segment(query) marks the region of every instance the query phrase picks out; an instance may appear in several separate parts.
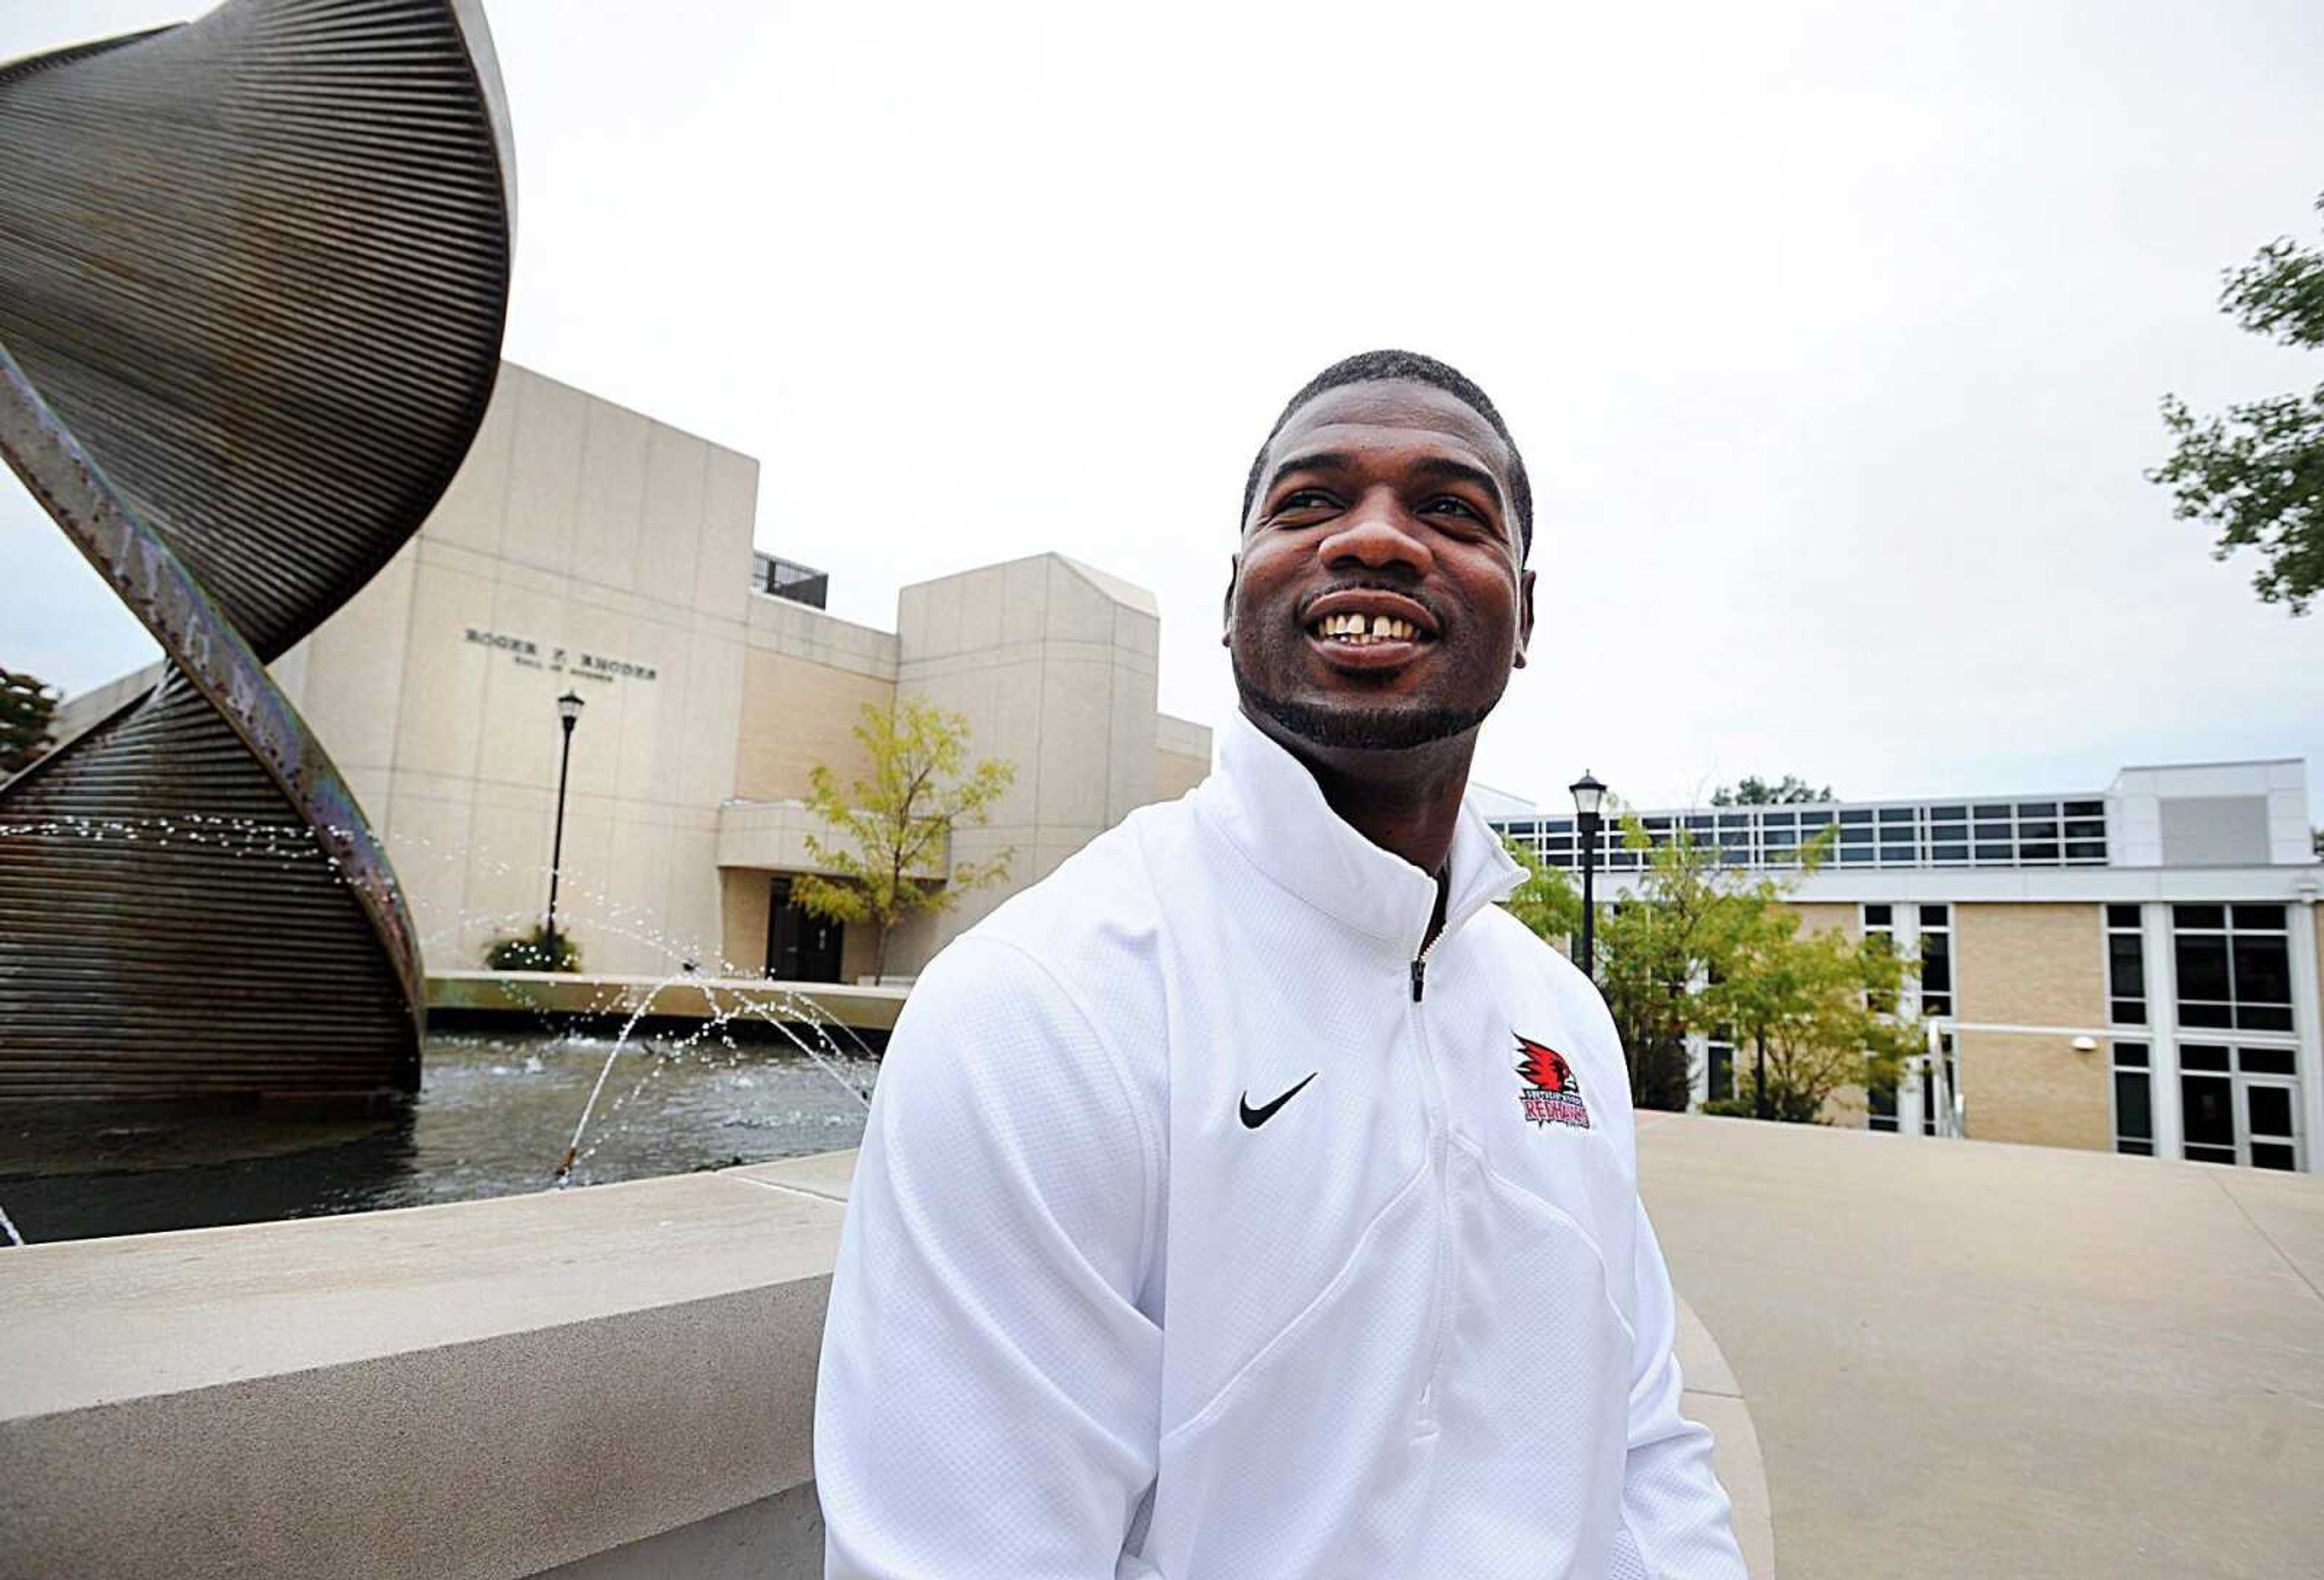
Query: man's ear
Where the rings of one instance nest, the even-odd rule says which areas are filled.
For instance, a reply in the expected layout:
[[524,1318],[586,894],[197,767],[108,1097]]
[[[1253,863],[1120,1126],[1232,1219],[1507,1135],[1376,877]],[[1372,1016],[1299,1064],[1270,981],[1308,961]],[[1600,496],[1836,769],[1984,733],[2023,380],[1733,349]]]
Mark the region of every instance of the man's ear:
[[1233,629],[1234,599],[1240,567],[1239,555],[1230,555],[1230,575],[1223,597],[1222,611],[1222,627],[1221,646],[1231,647]]
[[1535,574],[1530,570],[1524,570],[1520,577],[1520,604],[1517,651],[1512,668],[1523,668],[1526,663],[1526,652],[1534,625],[1534,604]]

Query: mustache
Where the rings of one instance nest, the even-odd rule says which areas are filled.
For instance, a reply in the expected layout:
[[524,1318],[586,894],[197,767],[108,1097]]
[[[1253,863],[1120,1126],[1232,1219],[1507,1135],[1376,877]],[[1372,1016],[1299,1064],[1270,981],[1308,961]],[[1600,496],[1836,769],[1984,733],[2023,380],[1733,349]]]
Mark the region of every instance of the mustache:
[[1411,585],[1379,576],[1365,576],[1340,580],[1315,590],[1301,600],[1296,618],[1297,623],[1305,624],[1309,611],[1315,603],[1329,596],[1344,592],[1377,592],[1391,593],[1418,605],[1429,614],[1441,633],[1449,624],[1445,611],[1438,602]]

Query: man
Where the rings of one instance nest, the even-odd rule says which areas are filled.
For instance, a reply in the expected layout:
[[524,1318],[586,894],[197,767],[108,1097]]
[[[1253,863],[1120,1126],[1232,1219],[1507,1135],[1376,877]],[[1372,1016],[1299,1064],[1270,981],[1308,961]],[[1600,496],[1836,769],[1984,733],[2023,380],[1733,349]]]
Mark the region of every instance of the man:
[[1743,1573],[1704,1429],[1681,1419],[1670,1280],[1639,1203],[1623,1052],[1594,988],[1495,905],[1523,876],[1462,796],[1478,730],[1524,657],[1533,622],[1530,489],[1518,451],[1484,392],[1437,361],[1386,351],[1330,367],[1294,398],[1253,464],[1224,615],[1242,711],[1223,727],[1218,771],[1180,802],[1142,809],[951,944],[919,979],[890,1044],[860,1157],[831,1294],[819,1381],[816,1455],[831,1576],[1368,1580],[1369,1576],[1739,1579]]

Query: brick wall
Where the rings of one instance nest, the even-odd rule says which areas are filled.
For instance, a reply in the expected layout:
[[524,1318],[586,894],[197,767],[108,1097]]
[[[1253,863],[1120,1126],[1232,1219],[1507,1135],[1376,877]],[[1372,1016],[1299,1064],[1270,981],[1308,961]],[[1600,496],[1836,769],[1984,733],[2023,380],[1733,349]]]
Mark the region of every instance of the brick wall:
[[1954,905],[1955,1010],[1960,1021],[2086,1029],[2105,1024],[2102,908],[2095,904],[1997,904]]
[[1956,1038],[1956,1060],[1971,1139],[2110,1151],[2112,1143],[2108,1065],[2103,1044],[2097,1052],[2074,1052],[2068,1033],[2016,1033],[1962,1032]]

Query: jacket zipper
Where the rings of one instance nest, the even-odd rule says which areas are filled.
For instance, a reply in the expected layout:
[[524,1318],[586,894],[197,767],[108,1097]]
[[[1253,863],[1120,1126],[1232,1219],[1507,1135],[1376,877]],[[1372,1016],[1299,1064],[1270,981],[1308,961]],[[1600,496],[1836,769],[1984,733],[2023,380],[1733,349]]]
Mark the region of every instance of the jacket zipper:
[[1449,1111],[1419,1007],[1423,1001],[1426,960],[1445,933],[1442,931],[1410,962],[1412,1008],[1409,1013],[1424,1082],[1424,1104],[1434,1122],[1435,1134],[1432,1140],[1438,1188],[1439,1244],[1430,1349],[1419,1402],[1422,1433],[1434,1430],[1436,1418],[1433,1387],[1442,1361],[1447,1309],[1452,1292],[1453,1219],[1449,1162]]

